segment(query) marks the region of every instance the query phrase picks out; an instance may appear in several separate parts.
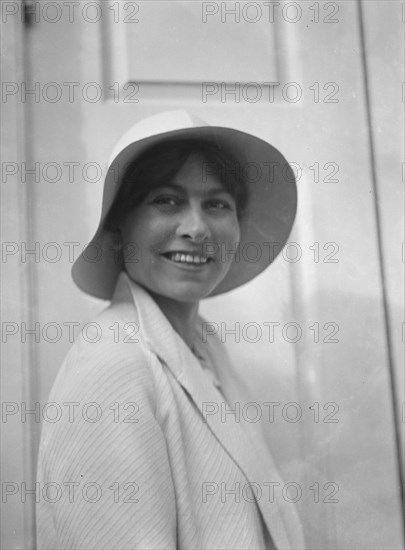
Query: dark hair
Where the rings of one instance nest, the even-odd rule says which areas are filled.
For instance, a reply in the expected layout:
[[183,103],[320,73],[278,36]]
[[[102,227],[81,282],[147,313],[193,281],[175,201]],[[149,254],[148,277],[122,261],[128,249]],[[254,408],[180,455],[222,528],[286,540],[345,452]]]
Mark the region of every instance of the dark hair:
[[245,183],[242,180],[240,166],[231,153],[210,142],[198,139],[166,140],[148,148],[137,157],[126,169],[116,196],[104,223],[104,227],[108,232],[117,228],[128,213],[136,207],[151,190],[168,182],[179,172],[191,154],[196,153],[200,154],[206,161],[202,166],[202,170],[206,169],[207,173],[215,175],[219,178],[225,190],[235,198],[238,218],[242,217],[248,201],[248,195]]

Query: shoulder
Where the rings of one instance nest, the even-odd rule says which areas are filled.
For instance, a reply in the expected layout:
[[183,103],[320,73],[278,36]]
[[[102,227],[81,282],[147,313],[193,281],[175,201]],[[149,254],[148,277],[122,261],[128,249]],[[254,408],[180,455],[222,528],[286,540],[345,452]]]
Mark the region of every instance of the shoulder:
[[85,324],[85,330],[82,330],[69,351],[59,371],[52,389],[50,400],[94,401],[99,402],[105,400],[141,400],[154,407],[156,367],[157,358],[150,350],[140,329],[136,309],[125,303],[115,303],[110,305],[93,320]]
[[[50,467],[69,472],[81,462],[94,463],[96,455],[100,459],[106,453],[110,453],[112,462],[118,463],[120,449],[150,436],[156,442],[162,440],[157,420],[157,386],[164,375],[157,356],[149,349],[141,332],[136,332],[134,339],[126,340],[124,336],[126,323],[137,324],[136,311],[123,303],[123,307],[109,306],[92,321],[88,323],[89,329],[78,336],[60,368],[48,399],[47,409],[59,411],[59,418],[55,421],[44,417],[40,445],[39,472],[43,477]],[[115,323],[119,328],[119,332],[109,329]]]

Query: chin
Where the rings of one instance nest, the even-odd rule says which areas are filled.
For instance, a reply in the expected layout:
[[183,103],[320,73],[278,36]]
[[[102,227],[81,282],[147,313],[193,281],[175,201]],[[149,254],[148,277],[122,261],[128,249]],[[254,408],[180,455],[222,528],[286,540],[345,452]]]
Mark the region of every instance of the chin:
[[180,287],[177,289],[172,287],[171,289],[164,293],[166,297],[176,301],[183,302],[197,302],[209,295],[212,289],[200,288],[191,288],[188,286],[186,287]]
[[173,300],[181,302],[196,302],[207,297],[217,285],[210,285],[198,283],[183,282],[183,283],[172,281],[169,286],[162,285],[153,289],[153,293],[159,294]]

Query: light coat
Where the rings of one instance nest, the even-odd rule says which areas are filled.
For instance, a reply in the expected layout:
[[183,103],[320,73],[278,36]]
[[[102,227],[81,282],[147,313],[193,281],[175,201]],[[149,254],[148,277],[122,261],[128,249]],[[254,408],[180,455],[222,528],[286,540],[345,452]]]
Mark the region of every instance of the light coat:
[[37,505],[38,549],[220,549],[305,548],[302,527],[293,503],[271,497],[272,482],[283,484],[257,426],[228,411],[250,401],[244,384],[231,365],[222,342],[216,337],[202,337],[204,321],[200,316],[196,338],[199,360],[176,332],[149,294],[122,272],[111,304],[95,321],[93,334],[90,329],[75,342],[59,372],[48,401],[58,403],[63,413],[58,422],[44,422],[38,464],[39,501]]

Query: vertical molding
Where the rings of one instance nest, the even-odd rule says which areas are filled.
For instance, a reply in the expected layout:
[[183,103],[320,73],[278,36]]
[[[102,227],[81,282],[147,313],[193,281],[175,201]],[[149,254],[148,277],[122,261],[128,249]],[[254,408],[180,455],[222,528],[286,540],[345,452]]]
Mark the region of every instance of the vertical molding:
[[[15,403],[18,408],[17,414],[9,417],[2,427],[2,480],[18,484],[18,493],[2,504],[2,547],[35,549],[35,495],[28,494],[24,503],[21,497],[22,482],[29,491],[35,488],[38,429],[39,424],[29,414],[27,422],[22,422],[21,407],[24,402],[28,409],[33,407],[37,398],[36,350],[29,337],[24,345],[21,341],[21,321],[26,322],[27,328],[33,328],[37,309],[35,299],[35,267],[31,262],[21,264],[19,252],[2,264],[2,283],[7,286],[7,293],[3,292],[2,321],[17,323],[18,332],[2,346],[2,400]],[[20,252],[21,244],[33,239],[32,190],[20,180],[21,162],[27,161],[27,147],[29,143],[29,125],[27,112],[17,94],[9,99],[10,105],[1,104],[4,138],[2,142],[2,157],[5,162],[15,162],[18,166],[17,174],[2,184],[2,211],[3,242],[17,243]],[[27,79],[26,55],[27,47],[24,23],[21,16],[13,15],[2,23],[3,80],[18,85]],[[23,1],[19,0],[19,15],[23,9]]]
[[[22,363],[21,378],[23,399],[27,404],[27,409],[33,409],[39,400],[39,381],[38,377],[39,355],[38,344],[29,338],[26,345],[22,346]],[[36,263],[29,261],[20,269],[21,293],[21,319],[26,321],[29,328],[34,328],[39,318],[37,291],[38,283]],[[34,207],[36,203],[36,187],[20,182],[18,187],[21,191],[21,207],[18,213],[21,229],[21,240],[27,243],[27,247],[32,248],[36,241],[36,225],[35,221],[36,211]],[[24,427],[24,449],[25,478],[29,488],[35,487],[38,449],[39,445],[40,425],[35,416],[35,422],[25,422]],[[26,103],[25,107],[21,107],[23,118],[21,128],[23,143],[21,157],[28,166],[33,166],[37,160],[33,156],[32,141],[34,130],[31,118],[30,108]],[[32,83],[31,67],[29,61],[30,41],[31,33],[40,32],[39,26],[31,25],[23,25],[21,29],[22,57],[22,79],[28,83]],[[26,504],[26,512],[24,516],[27,549],[36,548],[36,513],[35,501],[32,497]]]
[[125,84],[129,81],[128,55],[127,32],[127,25],[124,20],[123,13],[114,9],[116,6],[120,7],[120,2],[109,0],[99,0],[100,6],[103,14],[100,29],[100,40],[102,56],[102,76],[104,95],[108,100],[113,98],[113,92],[110,87],[118,82],[120,92]]
[[[393,335],[393,330],[389,313],[389,304],[387,292],[387,283],[386,268],[388,263],[385,257],[382,233],[382,224],[380,208],[381,199],[380,194],[380,185],[378,181],[376,141],[371,100],[370,77],[370,70],[367,53],[367,41],[364,8],[364,0],[357,0],[357,5],[363,74],[364,97],[367,121],[367,133],[370,156],[371,174],[374,202],[373,200],[375,222],[377,230],[377,249],[379,266],[385,331],[385,339],[388,369],[388,374],[391,392],[392,417],[394,425],[396,448],[397,471],[399,488],[403,492],[405,484],[403,466],[404,460],[400,430],[400,418],[397,418],[397,413],[401,408],[397,400],[396,388],[398,383],[393,353],[394,348]],[[402,527],[405,533],[405,522]],[[401,498],[402,506],[405,499]]]
[[[311,321],[319,319],[320,310],[317,292],[319,282],[317,265],[311,260],[305,261],[304,257],[296,263],[289,264],[289,280],[291,292],[291,311],[294,320],[307,329]],[[294,347],[295,357],[295,366],[296,394],[302,407],[309,403],[322,402],[322,394],[325,387],[325,381],[319,377],[319,357],[313,345],[306,343],[305,338],[301,338]],[[277,68],[278,79],[282,85],[291,81],[302,82],[304,77],[302,66],[298,31],[295,25],[286,22],[279,16],[274,19]],[[301,248],[308,243],[317,241],[314,228],[313,203],[311,195],[311,182],[304,177],[298,183],[298,208],[293,232],[288,242],[292,242],[296,239]],[[327,526],[328,548],[338,548],[336,525],[336,516],[333,507],[319,504],[308,511],[308,518],[302,510],[304,524],[307,528],[305,533],[307,547],[314,550],[326,548],[326,539],[320,540],[319,534],[311,529],[310,514],[317,514],[315,525]],[[319,443],[313,422],[301,422],[301,458],[303,465]],[[304,483],[308,489],[315,481],[310,469],[306,469]],[[325,475],[332,470],[329,452],[322,464]]]
[[[297,34],[297,29],[295,25],[285,21],[280,15],[280,11],[285,4],[285,0],[281,0],[280,5],[278,8],[279,11],[275,10],[273,26],[274,26],[274,43],[276,51],[275,60],[276,58],[276,72],[278,80],[281,84],[291,81],[297,80],[302,82],[302,65],[298,62],[302,55],[299,49],[300,46]],[[295,104],[290,105],[290,107]]]
[[[27,345],[22,345],[22,360],[21,379],[23,400],[27,403],[27,408],[34,408],[39,396],[38,379],[38,347],[32,338],[28,338]],[[20,271],[21,297],[21,319],[26,321],[28,327],[33,328],[38,320],[37,281],[36,264],[29,260]],[[21,207],[18,213],[21,230],[21,240],[31,247],[35,242],[35,198],[36,187],[29,185],[22,185],[20,181],[18,187],[21,193]],[[23,438],[24,472],[28,487],[32,488],[35,486],[36,476],[37,454],[39,442],[39,423],[37,421],[24,423]],[[21,158],[31,167],[36,161],[32,156],[31,139],[33,131],[29,107],[27,106],[21,108],[23,118],[21,128],[23,142],[22,147]],[[33,498],[27,500],[24,521],[26,544],[26,548],[36,548],[35,502]],[[21,26],[22,60],[22,81],[31,82],[31,73],[28,58],[30,33],[39,31],[36,26]]]
[[[289,271],[292,301],[291,309],[293,314],[294,320],[307,329],[310,324],[319,319],[320,308],[317,292],[319,285],[318,271],[317,266],[311,259],[307,261],[302,258],[297,263],[291,264]],[[315,347],[313,343],[307,344],[306,339],[302,337],[295,346],[296,390],[302,409],[308,403],[322,402],[322,398],[325,387],[325,380],[320,377],[319,360],[320,354],[315,352]],[[294,232],[301,247],[305,244],[316,242],[313,220],[313,206],[310,191],[310,182],[303,179],[299,183],[298,209]],[[338,548],[335,511],[333,507],[320,504],[316,507],[310,509],[310,513],[317,513],[316,524],[327,526],[328,548]],[[310,421],[301,423],[302,435],[301,456],[304,464],[319,445],[318,436],[315,432],[314,422]],[[314,550],[326,548],[325,540],[319,540],[319,533],[312,532],[308,529],[306,536],[307,547]],[[323,458],[322,471],[325,475],[331,471],[330,452]],[[305,478],[305,484],[307,488],[317,481],[321,481],[313,478],[312,472],[308,468]],[[305,517],[304,524],[310,526],[309,518]],[[329,434],[331,429],[329,424],[327,428]],[[327,437],[330,442],[332,437]]]

